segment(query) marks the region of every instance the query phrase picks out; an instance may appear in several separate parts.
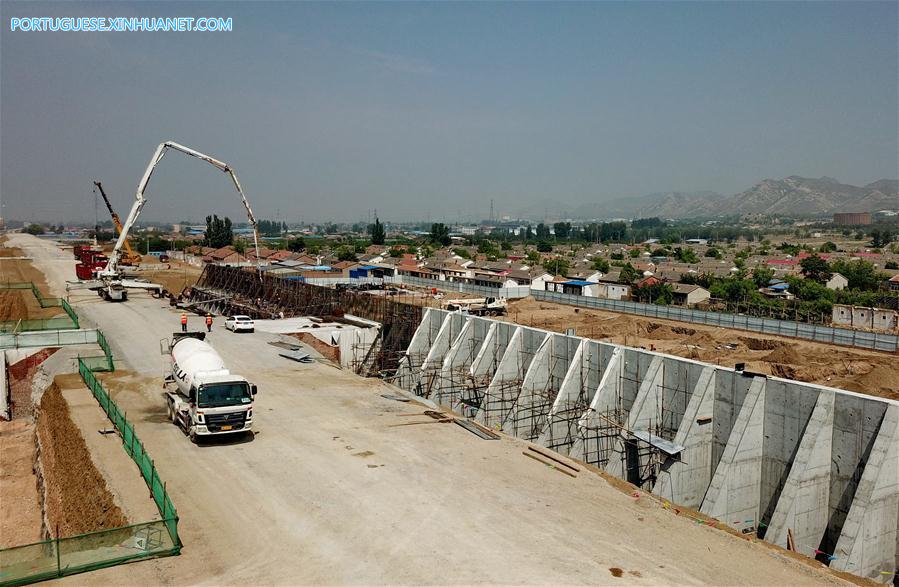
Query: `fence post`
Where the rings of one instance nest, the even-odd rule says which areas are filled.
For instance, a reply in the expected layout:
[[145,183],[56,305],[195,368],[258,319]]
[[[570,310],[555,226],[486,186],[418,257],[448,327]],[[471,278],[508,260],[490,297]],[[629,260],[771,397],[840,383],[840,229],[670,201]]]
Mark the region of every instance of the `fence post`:
[[62,576],[61,567],[61,558],[59,540],[59,534],[58,523],[56,526],[56,548],[57,570],[57,576]]
[[150,458],[151,464],[151,477],[149,486],[150,492],[150,498],[155,500],[154,496],[153,485],[155,478],[155,462]]

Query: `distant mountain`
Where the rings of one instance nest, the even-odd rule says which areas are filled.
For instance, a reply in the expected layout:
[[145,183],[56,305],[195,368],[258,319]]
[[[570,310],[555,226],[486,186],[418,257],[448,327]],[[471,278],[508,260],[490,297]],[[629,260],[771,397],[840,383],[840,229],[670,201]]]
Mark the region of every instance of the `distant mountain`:
[[899,180],[882,179],[861,187],[841,183],[830,177],[812,178],[791,176],[781,179],[765,179],[747,190],[731,196],[706,191],[692,192],[661,192],[638,197],[616,199],[606,203],[582,205],[574,210],[577,218],[641,218],[657,216],[663,218],[702,218],[754,214],[804,217],[829,215],[838,212],[872,212],[885,209],[899,210]]
[[816,179],[791,176],[780,180],[766,179],[747,190],[724,200],[718,204],[718,214],[751,214],[805,216],[828,215],[837,212],[870,212],[882,209],[899,209],[899,180],[880,180],[862,187],[843,184],[832,178],[824,177]]
[[660,192],[637,197],[621,198],[604,203],[588,204],[578,207],[575,211],[576,218],[639,218],[655,216],[665,218],[698,217],[716,215],[715,211],[717,204],[726,196],[710,191],[697,191],[695,192]]

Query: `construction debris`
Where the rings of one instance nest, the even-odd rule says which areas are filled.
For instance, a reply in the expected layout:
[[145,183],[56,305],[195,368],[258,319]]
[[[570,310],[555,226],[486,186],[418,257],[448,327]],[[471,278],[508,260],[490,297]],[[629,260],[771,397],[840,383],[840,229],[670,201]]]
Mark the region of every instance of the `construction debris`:
[[555,454],[550,453],[541,449],[541,448],[532,445],[528,447],[528,450],[532,451],[565,467],[571,470],[576,473],[581,471],[580,469],[568,462],[562,460]]
[[492,431],[481,426],[471,420],[461,419],[455,419],[455,423],[484,440],[499,440],[500,436]]
[[541,454],[525,450],[522,454],[567,475],[576,479],[577,475],[568,469],[556,464],[551,460],[541,455]]
[[299,351],[289,351],[287,352],[279,353],[279,357],[280,356],[302,363],[313,363],[314,360],[308,353],[304,353]]

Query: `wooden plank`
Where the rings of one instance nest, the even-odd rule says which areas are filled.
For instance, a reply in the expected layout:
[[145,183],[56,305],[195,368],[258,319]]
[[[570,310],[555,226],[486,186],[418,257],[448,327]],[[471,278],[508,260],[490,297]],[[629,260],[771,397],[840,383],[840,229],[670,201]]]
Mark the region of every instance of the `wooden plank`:
[[580,469],[571,464],[564,461],[552,454],[545,452],[545,451],[533,446],[529,446],[528,449],[533,451],[541,455],[546,458],[551,460],[575,472],[580,472]]
[[577,475],[565,468],[559,466],[555,464],[551,461],[547,459],[542,458],[539,453],[530,452],[526,450],[522,452],[522,454],[552,468],[569,476],[575,478],[577,477]]

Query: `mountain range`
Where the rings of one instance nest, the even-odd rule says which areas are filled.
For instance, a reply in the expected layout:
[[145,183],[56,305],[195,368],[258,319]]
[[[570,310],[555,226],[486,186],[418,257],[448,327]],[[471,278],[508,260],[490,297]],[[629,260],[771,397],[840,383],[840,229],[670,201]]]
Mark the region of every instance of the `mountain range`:
[[766,179],[744,191],[730,196],[708,191],[688,192],[661,192],[638,197],[616,199],[605,203],[587,204],[573,210],[573,218],[636,218],[657,216],[663,218],[703,218],[740,215],[755,215],[809,217],[829,216],[836,212],[872,212],[880,210],[899,210],[899,180],[882,179],[863,186],[853,186],[828,177],[812,178],[791,176],[781,179]]

